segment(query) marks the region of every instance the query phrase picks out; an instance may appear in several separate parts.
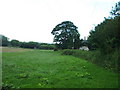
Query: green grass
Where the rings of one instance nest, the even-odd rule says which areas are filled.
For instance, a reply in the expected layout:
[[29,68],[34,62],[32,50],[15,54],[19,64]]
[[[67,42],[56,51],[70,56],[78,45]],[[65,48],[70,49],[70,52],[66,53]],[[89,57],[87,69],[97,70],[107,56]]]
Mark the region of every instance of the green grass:
[[119,59],[118,61],[120,50],[118,49],[111,53],[105,54],[100,52],[100,50],[90,51],[86,51],[75,49],[77,50],[67,49],[66,50],[62,50],[62,55],[69,55],[74,56],[79,58],[84,59],[95,64],[105,68],[106,69],[112,70],[112,71],[116,72],[120,72],[119,69],[120,71],[119,63]]
[[118,76],[117,74],[110,71],[108,71],[100,67],[93,64],[82,59],[77,58],[72,56],[69,56],[61,55],[60,52],[49,51],[45,50],[33,50],[35,51],[19,52],[3,52],[3,57],[2,55],[3,62],[2,60],[3,78],[3,85],[4,87],[21,88],[117,88],[118,86]]

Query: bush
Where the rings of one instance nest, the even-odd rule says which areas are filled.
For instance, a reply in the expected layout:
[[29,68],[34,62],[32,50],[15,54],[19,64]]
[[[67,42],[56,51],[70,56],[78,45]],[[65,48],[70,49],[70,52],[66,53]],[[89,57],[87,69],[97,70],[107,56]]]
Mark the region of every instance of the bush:
[[67,50],[63,50],[62,55],[73,55],[74,51],[73,50],[65,49]]
[[40,44],[39,49],[52,50],[54,49],[54,45],[46,44],[48,45],[41,45]]
[[58,51],[59,50],[55,48],[54,51]]
[[120,66],[119,68],[120,62],[120,61],[118,61],[119,56],[120,52],[120,50],[117,49],[115,52],[106,54],[101,53],[99,50],[93,51],[87,51],[77,50],[73,50],[65,49],[67,50],[63,50],[61,54],[64,55],[70,55],[84,59],[98,65],[104,67],[104,68],[113,70],[117,72],[118,71],[120,71]]

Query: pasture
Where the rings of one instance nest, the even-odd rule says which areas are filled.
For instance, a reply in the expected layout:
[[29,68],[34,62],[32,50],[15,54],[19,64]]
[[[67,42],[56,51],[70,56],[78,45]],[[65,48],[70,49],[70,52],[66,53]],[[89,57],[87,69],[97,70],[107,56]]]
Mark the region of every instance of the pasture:
[[[62,56],[60,51],[55,52],[51,50],[20,50],[20,53],[18,49],[13,51],[14,52],[11,52],[7,48],[5,52],[2,53],[2,78],[3,82],[2,83],[3,87],[10,88],[118,88],[118,74],[111,71],[106,70],[85,60],[71,56],[63,55]],[[8,53],[7,50],[9,51]]]

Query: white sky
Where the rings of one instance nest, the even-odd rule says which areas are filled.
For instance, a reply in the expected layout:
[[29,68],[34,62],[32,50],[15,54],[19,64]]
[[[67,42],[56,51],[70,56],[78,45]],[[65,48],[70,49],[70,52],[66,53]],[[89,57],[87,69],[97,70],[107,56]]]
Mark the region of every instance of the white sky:
[[104,19],[104,17],[108,17],[110,15],[109,13],[116,2],[120,1],[118,0],[0,0],[0,34],[4,35],[9,38],[12,39],[16,39],[20,41],[34,41],[39,42],[52,43],[53,41],[53,37],[54,37],[51,33],[51,32],[56,25],[64,21],[72,21],[78,28],[78,30],[81,36],[80,37],[82,38],[89,35],[89,31],[96,25],[103,21]]

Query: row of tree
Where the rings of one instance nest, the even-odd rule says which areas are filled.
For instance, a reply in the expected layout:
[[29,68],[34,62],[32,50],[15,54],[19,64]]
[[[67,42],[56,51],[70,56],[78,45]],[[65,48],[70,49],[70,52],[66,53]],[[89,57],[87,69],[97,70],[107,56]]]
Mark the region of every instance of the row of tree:
[[80,39],[80,35],[77,29],[79,28],[77,27],[72,23],[74,22],[69,21],[65,21],[61,23],[56,26],[55,27],[52,31],[51,33],[54,35],[54,42],[56,42],[56,48],[61,49],[77,49],[81,47],[79,46],[84,46],[84,45],[89,47],[90,50],[93,50],[99,48],[100,50],[106,52],[104,53],[110,52],[114,50],[114,48],[117,48],[119,46],[120,42],[120,27],[119,29],[120,23],[120,2],[116,3],[116,4],[114,8],[113,6],[111,11],[112,12],[110,12],[112,16],[108,18],[105,18],[105,19],[102,23],[97,25],[94,30],[90,31],[90,35],[87,41]]
[[95,30],[92,30],[90,33],[90,35],[88,39],[89,44],[89,48],[93,50],[93,49],[97,49],[99,48],[100,50],[106,52],[104,53],[110,52],[114,50],[116,50],[114,49],[120,47],[120,16],[117,16],[117,17],[109,19],[106,19],[100,24],[95,27]]
[[14,39],[14,40],[9,41],[9,40],[6,36],[2,35],[0,35],[0,39],[1,45],[0,46],[4,46],[17,47],[25,48],[38,49],[54,49],[54,44],[43,43],[33,42],[34,41],[26,42],[21,42],[17,40]]
[[106,68],[113,69],[113,67],[115,71],[120,71],[120,59],[119,61],[120,55],[119,56],[120,52],[120,2],[116,3],[115,7],[113,7],[110,13],[111,13],[111,16],[107,18],[104,19],[104,21],[96,26],[95,27],[94,29],[90,31],[90,37],[89,35],[88,40],[80,40],[80,35],[77,30],[77,27],[70,21],[65,21],[59,24],[55,27],[51,33],[54,35],[54,42],[56,42],[56,44],[57,48],[64,49],[69,49],[73,48],[75,49],[80,48],[78,47],[85,45],[83,46],[88,46],[90,51],[92,52],[74,52],[74,50],[68,50],[64,51],[64,54],[69,55],[73,55],[71,54],[76,53],[75,56],[82,57],[89,60],[89,61],[91,60],[93,62]]
[[90,35],[88,39],[88,45],[91,50],[99,49],[102,53],[109,53],[114,51],[119,48],[120,48],[120,13],[117,12],[120,11],[120,2],[118,2],[112,10],[111,12],[112,16],[108,18],[104,18],[106,19],[101,23],[96,26],[95,29],[90,31]]
[[[93,50],[99,48],[100,50],[106,52],[104,53],[110,52],[114,50],[114,48],[118,47],[120,42],[119,37],[120,39],[120,27],[119,29],[120,23],[120,2],[118,2],[115,6],[110,13],[115,17],[110,17],[106,19],[100,24],[98,24],[95,28],[95,29],[90,32],[90,35],[87,41],[80,39],[80,35],[77,29],[79,28],[72,23],[74,22],[69,21],[65,21],[55,26],[51,33],[54,35],[54,41],[56,44],[56,48],[59,49],[79,49],[81,45],[82,46],[85,45],[89,46],[90,50]],[[1,36],[2,38],[2,45],[5,46],[6,46],[10,43],[11,46],[16,46],[24,48],[39,48],[52,49],[54,48],[53,45],[45,44],[42,45],[37,42],[20,42],[17,40],[13,40],[9,42],[8,40],[7,41],[7,37],[3,36]]]

